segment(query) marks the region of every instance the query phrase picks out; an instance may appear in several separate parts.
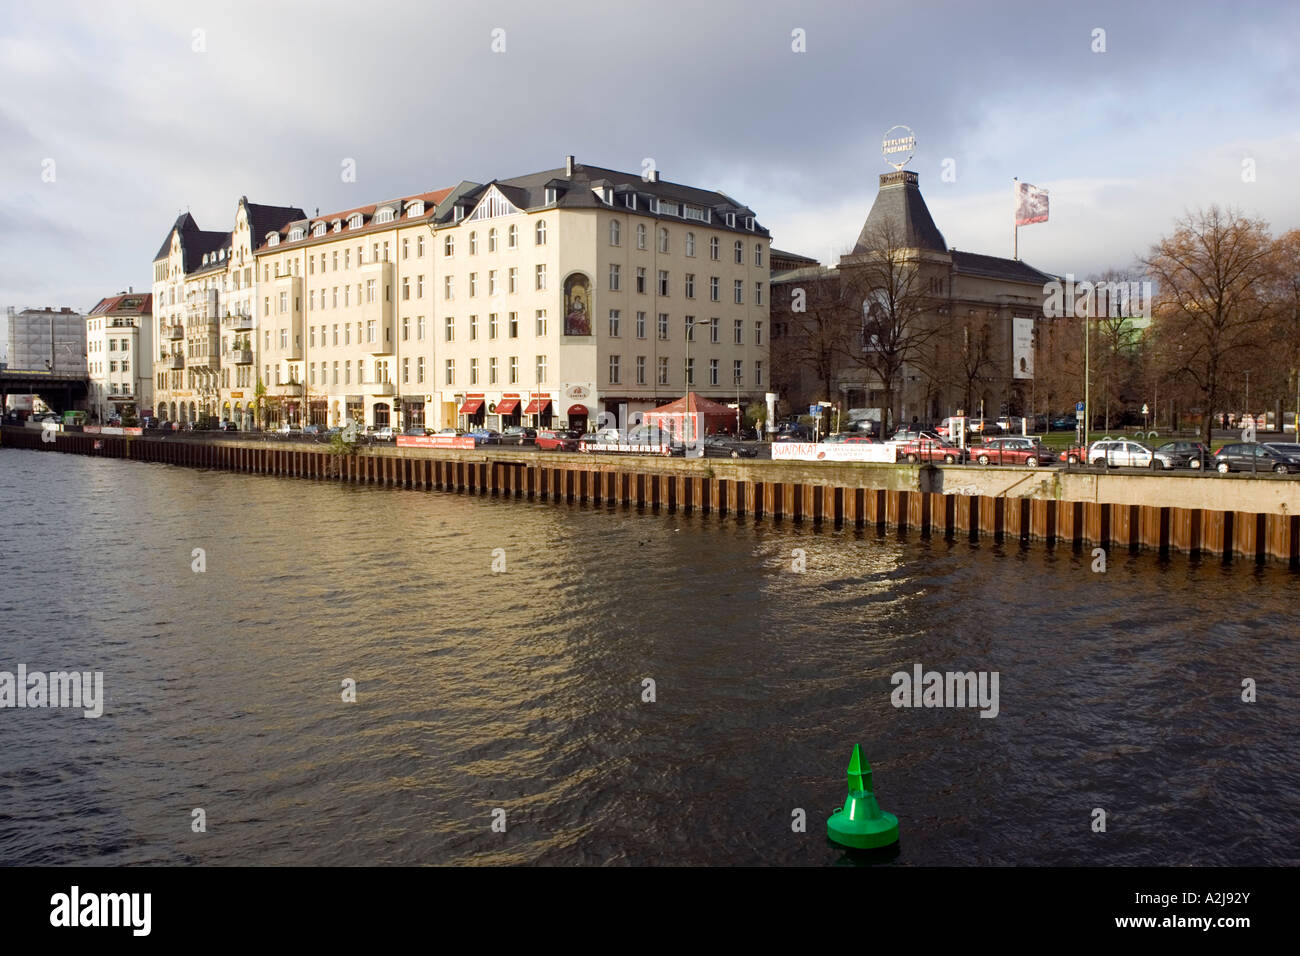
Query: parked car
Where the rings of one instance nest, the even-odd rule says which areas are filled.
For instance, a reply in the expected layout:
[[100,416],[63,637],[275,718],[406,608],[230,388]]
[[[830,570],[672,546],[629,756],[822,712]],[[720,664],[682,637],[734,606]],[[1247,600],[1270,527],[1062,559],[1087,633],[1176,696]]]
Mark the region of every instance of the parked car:
[[1128,440],[1103,439],[1092,443],[1087,452],[1087,463],[1095,465],[1109,467],[1162,467],[1154,457],[1151,449],[1137,442]]
[[878,431],[878,423],[871,419],[850,419],[842,425],[842,433],[875,436]]
[[1271,472],[1286,474],[1300,471],[1300,455],[1289,453],[1282,449],[1287,448],[1287,443],[1236,443],[1223,446],[1214,454],[1214,464],[1219,473],[1226,474],[1233,471],[1254,472]]
[[505,445],[509,444],[522,446],[535,443],[537,432],[535,428],[522,426],[509,426],[501,433],[500,444]]
[[900,443],[896,447],[897,459],[915,463],[921,461],[942,461],[948,464],[964,463],[968,457],[967,450],[947,442],[927,432],[923,437]]
[[322,436],[324,429],[318,425],[310,424],[303,427],[302,432],[303,437],[317,440]]
[[1077,430],[1078,422],[1076,417],[1072,416],[1062,416],[1054,419],[1050,423],[1049,430],[1056,431],[1073,431]]
[[538,449],[544,451],[577,451],[580,435],[574,431],[541,429],[536,432],[535,443]]
[[1189,468],[1195,470],[1202,470],[1214,456],[1209,448],[1201,442],[1181,441],[1172,441],[1163,444],[1154,449],[1154,457],[1160,462],[1162,469]]
[[[958,428],[958,423],[962,420],[955,417],[949,417],[942,420],[935,430],[937,434],[946,439],[952,439],[958,437],[956,433]],[[969,418],[967,421],[966,433],[970,434],[969,423]]]
[[848,432],[841,432],[827,436],[823,439],[823,443],[851,443],[874,444],[875,440],[868,435],[862,433]]
[[447,427],[438,431],[437,434],[442,435],[464,436],[466,432],[458,428],[452,427]]
[[746,445],[727,435],[707,435],[703,440],[705,456],[738,458],[757,456],[757,450],[751,446]]
[[391,426],[371,426],[366,429],[367,436],[373,441],[378,442],[395,442],[397,435],[397,431]]
[[1020,434],[1025,422],[1024,418],[1019,416],[1002,416],[996,420],[997,427],[1002,433],[1007,434],[1011,433]]
[[476,446],[495,444],[500,444],[501,434],[495,430],[480,426],[470,430],[467,434],[473,438]]
[[935,431],[923,429],[916,429],[909,427],[902,427],[896,431],[890,440],[896,443],[924,440],[942,442],[946,439]]
[[981,465],[1000,464],[1010,464],[1034,467],[1050,464],[1055,460],[1052,453],[1035,438],[1025,437],[998,437],[986,439],[984,443],[970,450],[974,460]]
[[808,427],[796,422],[783,422],[778,424],[775,440],[780,441],[788,441],[809,442],[813,441],[813,431]]
[[431,433],[430,430],[422,426],[411,425],[404,429],[401,434],[408,437],[425,437]]

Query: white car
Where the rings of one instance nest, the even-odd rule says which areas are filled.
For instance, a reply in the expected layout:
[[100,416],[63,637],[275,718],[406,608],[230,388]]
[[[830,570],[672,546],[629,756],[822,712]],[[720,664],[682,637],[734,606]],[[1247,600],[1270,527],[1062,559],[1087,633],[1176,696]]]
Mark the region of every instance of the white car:
[[1088,449],[1087,463],[1109,467],[1135,467],[1150,468],[1155,460],[1152,450],[1134,441],[1106,439],[1094,442]]

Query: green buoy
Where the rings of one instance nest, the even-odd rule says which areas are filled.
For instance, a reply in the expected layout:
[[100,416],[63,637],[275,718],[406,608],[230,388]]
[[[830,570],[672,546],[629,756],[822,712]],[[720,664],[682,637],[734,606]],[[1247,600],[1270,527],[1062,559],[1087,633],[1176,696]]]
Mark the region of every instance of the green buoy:
[[869,764],[862,760],[859,745],[855,743],[847,772],[848,795],[844,806],[833,813],[827,823],[828,838],[837,844],[858,849],[869,849],[890,845],[899,840],[897,817],[880,809],[872,788],[872,772]]

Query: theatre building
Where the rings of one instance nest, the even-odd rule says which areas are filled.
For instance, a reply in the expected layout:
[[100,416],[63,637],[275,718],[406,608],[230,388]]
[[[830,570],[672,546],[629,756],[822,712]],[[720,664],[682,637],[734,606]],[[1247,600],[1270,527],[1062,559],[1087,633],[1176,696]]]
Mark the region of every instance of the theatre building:
[[[905,423],[915,418],[932,423],[963,411],[968,416],[1028,415],[1039,405],[1034,387],[1035,366],[1040,340],[1044,341],[1046,285],[1056,278],[1017,259],[961,251],[948,247],[921,194],[916,173],[902,170],[881,175],[878,193],[853,249],[830,268],[803,257],[783,254],[773,259],[772,352],[781,411],[794,414],[820,400],[832,401],[844,412],[853,409]],[[891,384],[882,376],[880,315],[891,309],[877,279],[886,244],[891,255],[907,263],[906,278],[891,291],[914,316],[892,331],[906,344]]]
[[647,411],[691,391],[725,403],[762,401],[768,379],[769,237],[752,210],[724,194],[661,180],[655,170],[642,175],[583,165],[568,157],[563,167],[486,183],[462,182],[438,205],[431,224],[434,242],[430,276],[433,289],[432,391],[438,426],[505,428],[513,424],[594,427],[600,412]]

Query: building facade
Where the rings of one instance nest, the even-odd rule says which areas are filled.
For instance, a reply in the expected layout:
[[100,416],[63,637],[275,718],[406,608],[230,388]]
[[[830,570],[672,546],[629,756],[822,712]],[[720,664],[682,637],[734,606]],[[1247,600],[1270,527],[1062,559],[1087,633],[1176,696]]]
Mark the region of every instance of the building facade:
[[48,307],[41,309],[26,309],[8,313],[8,367],[13,370],[41,370],[84,376],[87,372],[87,329],[84,315],[68,307],[57,309]]
[[153,407],[154,327],[152,317],[152,294],[135,294],[131,291],[102,299],[86,316],[88,383],[87,411],[91,420],[98,423],[119,420],[124,424],[136,424],[142,411]]

